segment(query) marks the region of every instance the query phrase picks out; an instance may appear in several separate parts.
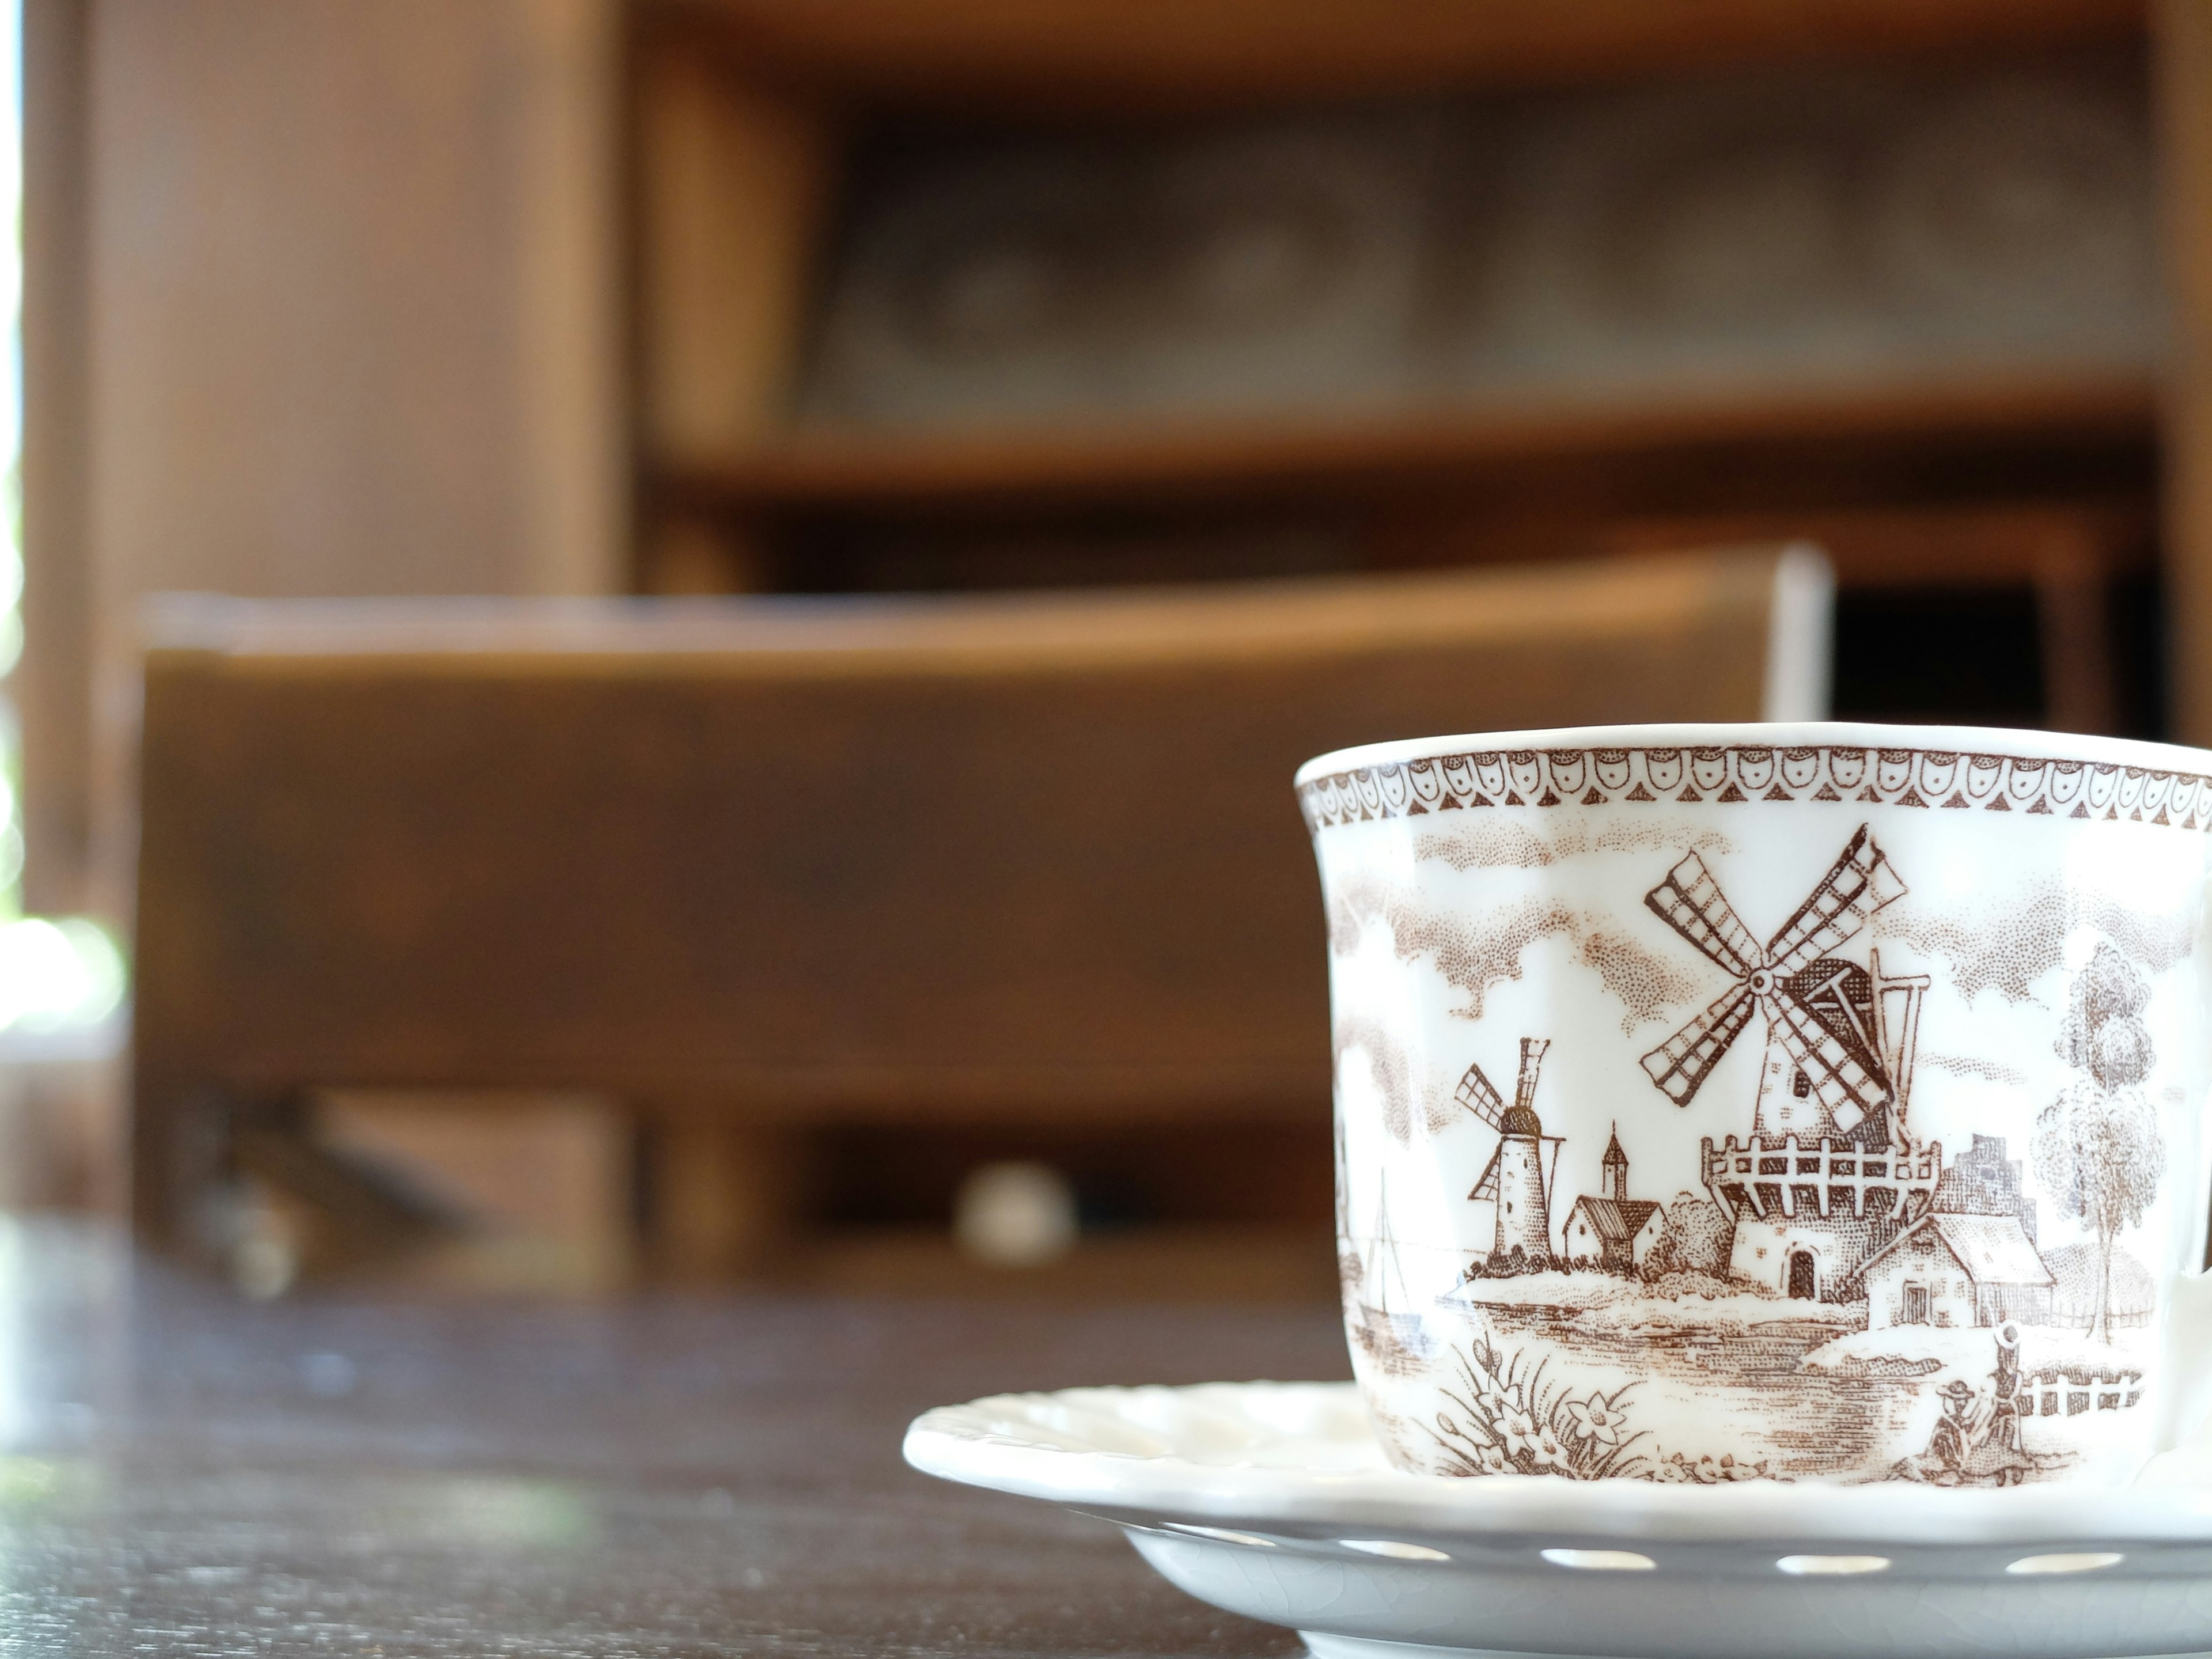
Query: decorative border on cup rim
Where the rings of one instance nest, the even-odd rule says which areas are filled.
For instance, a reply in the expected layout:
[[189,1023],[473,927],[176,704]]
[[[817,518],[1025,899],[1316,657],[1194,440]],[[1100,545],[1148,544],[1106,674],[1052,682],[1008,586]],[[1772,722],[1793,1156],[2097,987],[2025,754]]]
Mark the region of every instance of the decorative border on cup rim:
[[1310,779],[1297,788],[1310,831],[1352,823],[1463,809],[1657,803],[1780,801],[1852,802],[1936,810],[1976,810],[2140,823],[2200,831],[2212,827],[2212,776],[2115,763],[1937,750],[1842,745],[1731,747],[1627,747],[1471,751],[1384,763]]

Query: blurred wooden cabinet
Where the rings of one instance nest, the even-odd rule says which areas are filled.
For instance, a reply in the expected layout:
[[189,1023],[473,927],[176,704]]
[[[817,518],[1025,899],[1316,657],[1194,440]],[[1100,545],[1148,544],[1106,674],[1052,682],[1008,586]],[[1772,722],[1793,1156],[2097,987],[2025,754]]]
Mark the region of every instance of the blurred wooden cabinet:
[[82,905],[86,841],[129,846],[130,665],[139,596],[177,586],[251,594],[884,590],[1134,582],[1445,566],[1817,534],[1843,577],[1839,708],[2212,734],[2212,436],[2203,436],[2212,37],[2201,0],[1694,0],[1657,11],[1600,0],[1499,9],[1433,3],[867,0],[824,9],[783,0],[342,0],[302,9],[250,0],[27,0],[26,737],[33,899]]
[[[1750,4],[1709,0],[1657,13],[1591,0],[1515,9],[1211,1],[1132,9],[1065,0],[1030,8],[882,0],[824,11],[774,0],[694,0],[629,11],[635,581],[647,592],[972,587],[1401,568],[1711,544],[1716,531],[1819,536],[1844,582],[1839,710],[2212,736],[2212,507],[2197,507],[2191,280],[2198,102],[2212,93],[2200,8],[2074,1]],[[1889,648],[1917,630],[1963,638],[1960,651]]]
[[[283,594],[965,590],[1409,570],[1813,538],[1838,568],[1838,710],[2212,736],[2212,13],[2206,0],[1572,0],[1512,7],[1444,0],[27,0],[27,654],[21,680],[36,901],[85,902],[76,856],[99,819],[113,872],[131,847],[136,602],[155,587]],[[884,1142],[866,1156],[902,1169],[924,1153]]]

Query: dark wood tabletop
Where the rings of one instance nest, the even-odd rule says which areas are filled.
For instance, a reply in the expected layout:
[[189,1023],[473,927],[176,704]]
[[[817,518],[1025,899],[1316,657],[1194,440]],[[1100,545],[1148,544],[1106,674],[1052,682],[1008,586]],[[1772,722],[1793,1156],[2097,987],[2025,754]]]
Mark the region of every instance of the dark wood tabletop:
[[1340,1331],[1327,1308],[1064,1305],[663,1296],[592,1305],[376,1301],[324,1295],[258,1305],[132,1256],[112,1236],[75,1226],[0,1229],[0,1608],[10,1653],[88,1655],[1291,1655],[1303,1650],[1292,1633],[1222,1615],[1157,1580],[1111,1527],[1028,1501],[963,1489],[908,1471],[898,1455],[902,1428],[923,1407],[994,1392],[1093,1383],[1346,1376]]

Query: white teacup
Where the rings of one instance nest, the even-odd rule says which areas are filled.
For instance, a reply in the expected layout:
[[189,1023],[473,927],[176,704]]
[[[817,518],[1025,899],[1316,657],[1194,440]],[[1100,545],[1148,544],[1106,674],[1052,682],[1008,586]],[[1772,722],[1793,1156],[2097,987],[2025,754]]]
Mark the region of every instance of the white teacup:
[[2124,1481],[2201,1415],[2212,1368],[2198,1267],[2206,1249],[2205,895],[2212,828],[2212,753],[2042,732],[1811,724],[1561,730],[1383,744],[1319,757],[1297,774],[1327,902],[1336,1073],[1340,1255],[1354,1369],[1391,1459],[1410,1471],[1695,1480]]

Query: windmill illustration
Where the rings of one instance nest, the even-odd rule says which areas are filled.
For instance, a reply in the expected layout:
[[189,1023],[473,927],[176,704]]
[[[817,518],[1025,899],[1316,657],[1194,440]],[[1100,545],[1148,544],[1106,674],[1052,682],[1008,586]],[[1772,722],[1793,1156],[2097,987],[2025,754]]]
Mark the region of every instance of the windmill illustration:
[[[1778,1142],[1793,1133],[1804,1142],[1850,1136],[1886,1108],[1903,1109],[1923,978],[1883,980],[1875,957],[1872,969],[1830,955],[1856,935],[1873,915],[1904,894],[1905,887],[1863,824],[1823,879],[1763,949],[1744,925],[1697,853],[1687,854],[1645,897],[1646,905],[1738,982],[1641,1061],[1655,1085],[1678,1105],[1686,1105],[1756,1012],[1765,1020],[1767,1051],[1760,1078],[1753,1137]],[[1877,1118],[1865,1138],[1887,1145],[1887,1122]],[[1905,1006],[1891,1012],[1899,994]]]
[[1478,1064],[1470,1066],[1455,1092],[1455,1099],[1500,1134],[1499,1145],[1468,1198],[1496,1203],[1493,1256],[1503,1259],[1518,1245],[1525,1261],[1536,1267],[1551,1261],[1548,1206],[1562,1138],[1545,1135],[1534,1104],[1537,1079],[1549,1039],[1522,1038],[1516,1103],[1508,1109]]

